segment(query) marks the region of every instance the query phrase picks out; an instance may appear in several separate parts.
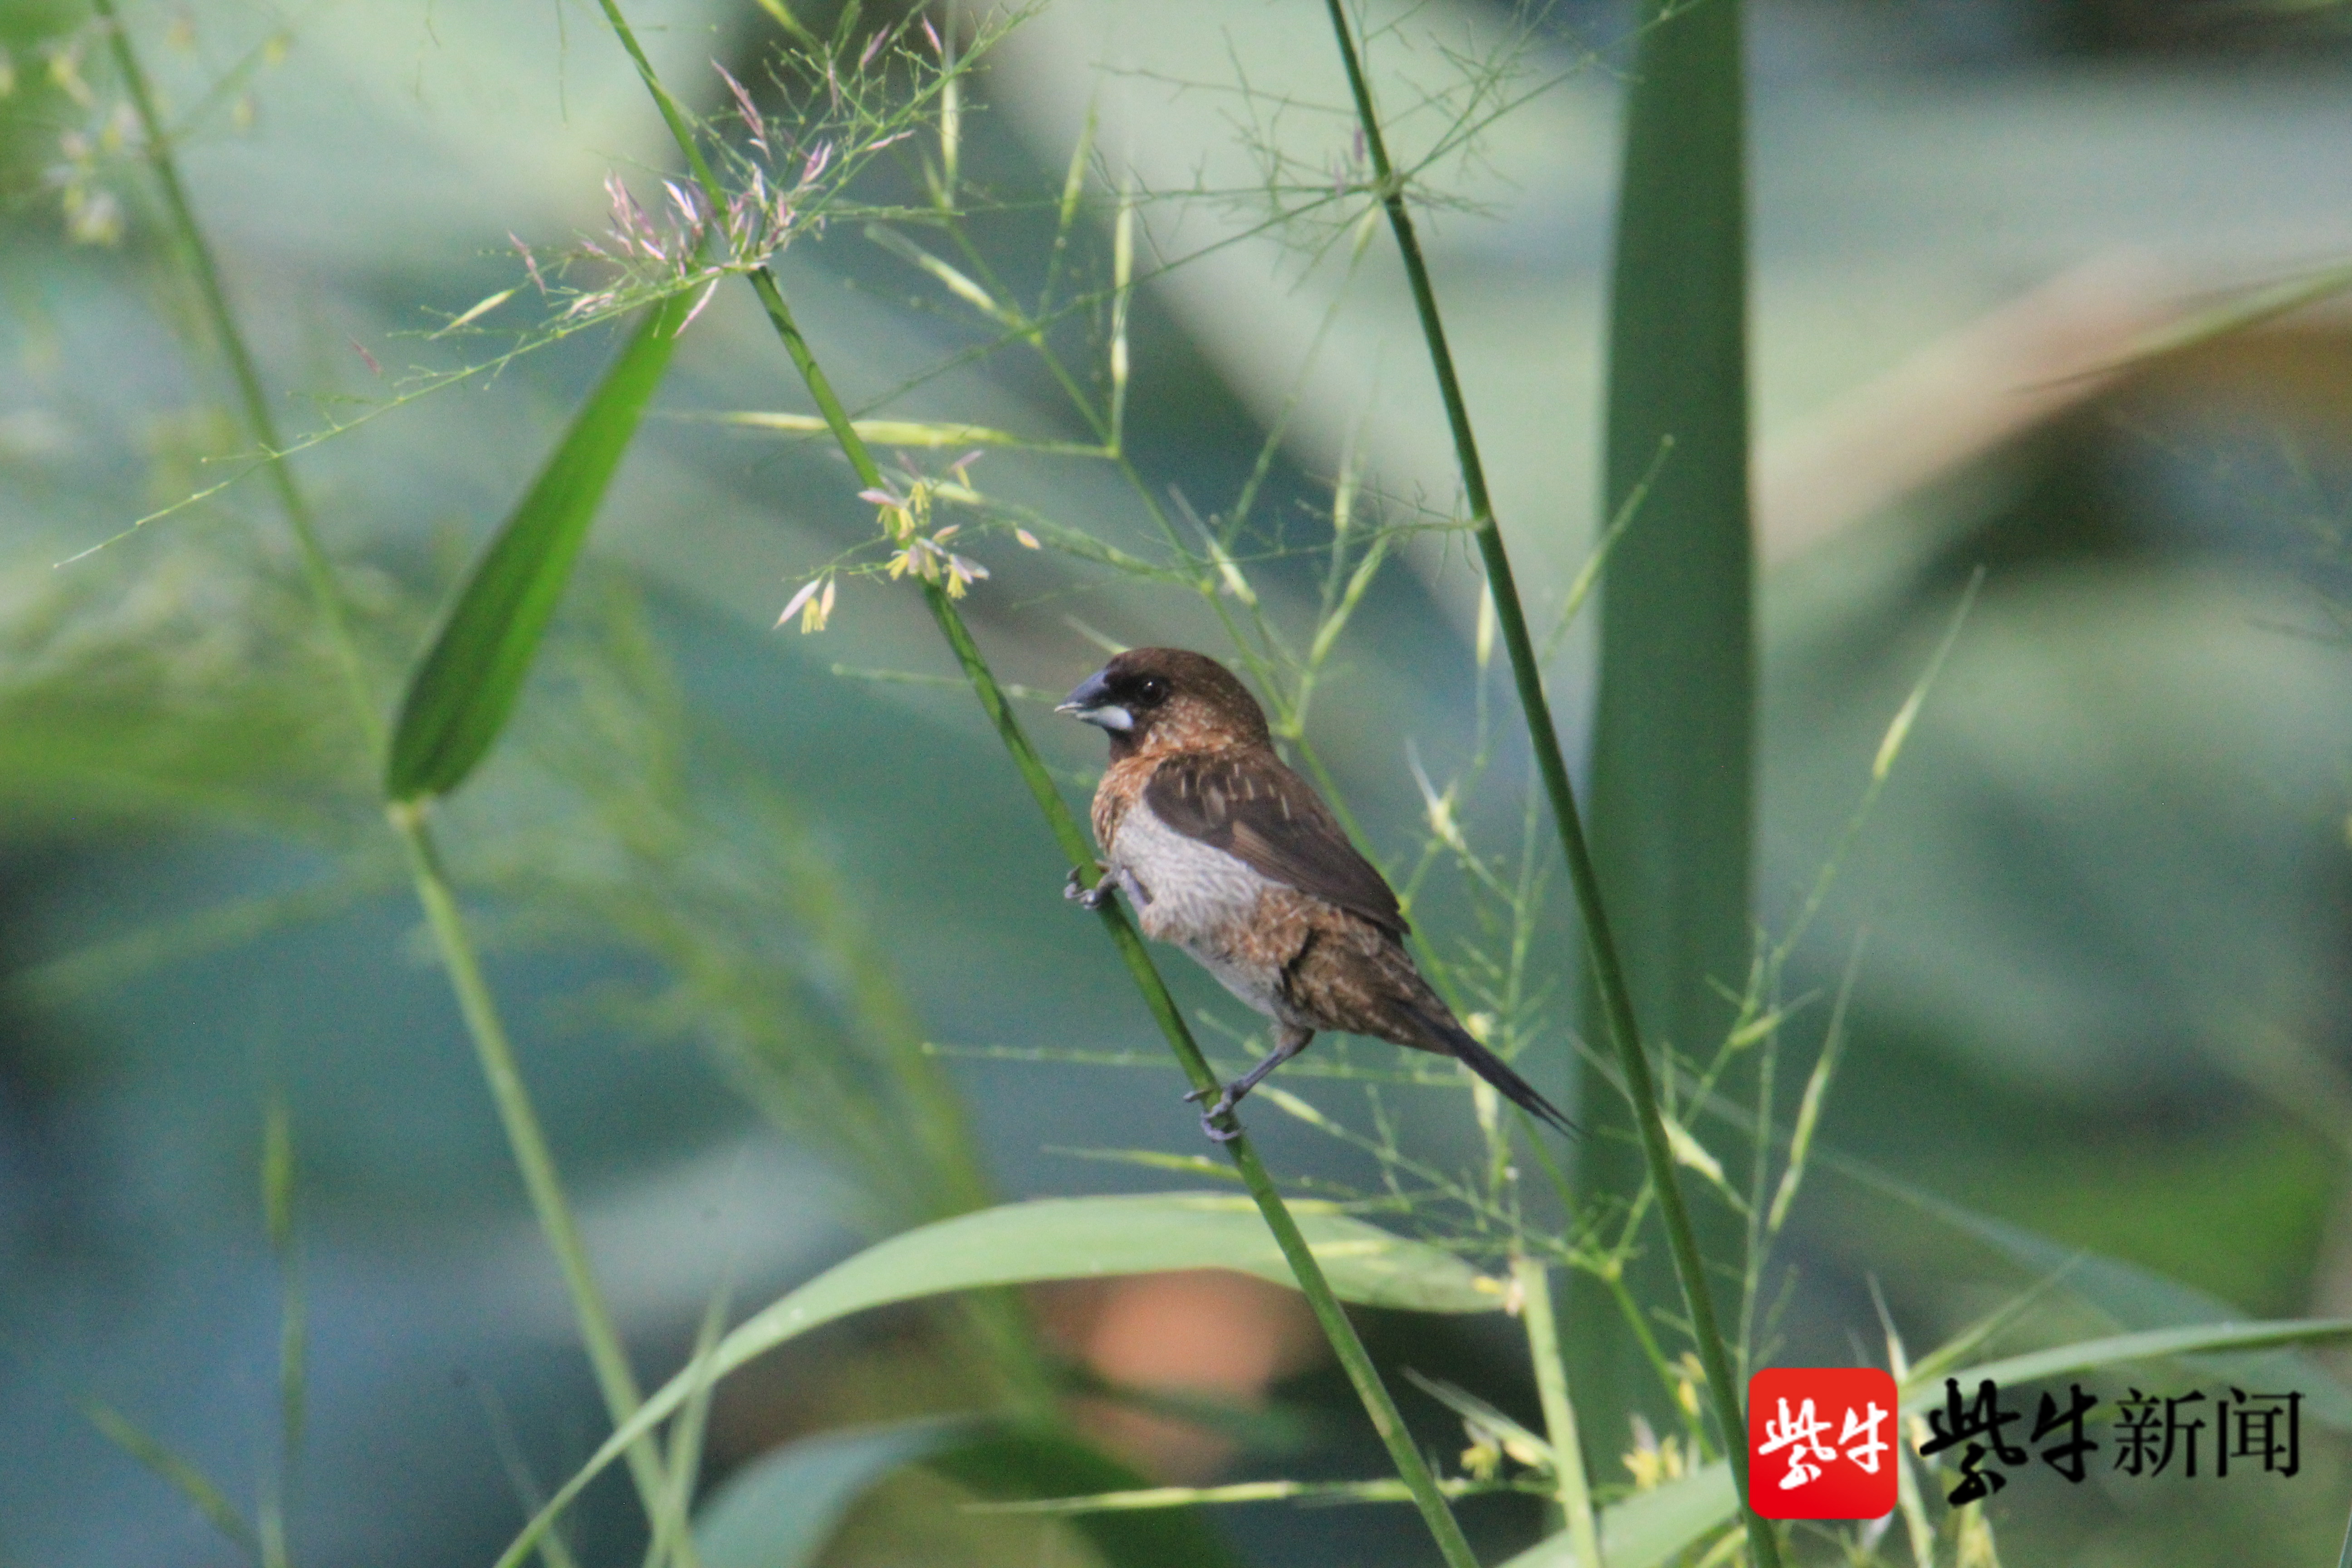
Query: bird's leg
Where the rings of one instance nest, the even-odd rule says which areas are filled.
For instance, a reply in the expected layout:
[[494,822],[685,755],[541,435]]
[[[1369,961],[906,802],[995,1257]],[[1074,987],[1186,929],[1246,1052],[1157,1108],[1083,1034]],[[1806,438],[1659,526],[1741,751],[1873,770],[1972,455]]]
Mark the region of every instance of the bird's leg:
[[[1223,1087],[1214,1103],[1202,1112],[1202,1122],[1204,1133],[1214,1142],[1225,1142],[1239,1135],[1241,1129],[1232,1116],[1240,1100],[1277,1068],[1304,1050],[1315,1036],[1312,1030],[1286,1025],[1277,1029],[1276,1048],[1235,1082]],[[1183,1098],[1194,1103],[1206,1099],[1212,1091],[1202,1089],[1190,1092]]]
[[1066,900],[1076,901],[1088,910],[1099,910],[1105,900],[1110,897],[1115,883],[1108,863],[1097,861],[1100,879],[1091,889],[1082,883],[1079,868],[1073,867],[1065,884],[1064,894]]

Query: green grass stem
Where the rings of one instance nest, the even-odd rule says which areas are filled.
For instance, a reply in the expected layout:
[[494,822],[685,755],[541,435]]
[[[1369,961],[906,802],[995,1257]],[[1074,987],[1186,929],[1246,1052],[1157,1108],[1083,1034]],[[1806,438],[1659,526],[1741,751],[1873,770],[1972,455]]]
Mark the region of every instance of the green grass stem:
[[1596,1518],[1591,1495],[1581,1438],[1570,1388],[1567,1366],[1558,1341],[1558,1322],[1546,1263],[1521,1254],[1513,1260],[1514,1278],[1521,1294],[1521,1311],[1548,1436],[1554,1454],[1557,1489],[1554,1495],[1578,1564],[1599,1568],[1602,1562]]
[[[414,879],[442,966],[448,977],[530,1202],[566,1283],[584,1348],[609,1413],[617,1425],[635,1414],[643,1397],[602,1293],[550,1149],[468,928],[446,875],[421,803],[394,803],[386,815],[406,847]],[[630,1447],[627,1460],[652,1521],[660,1520],[667,1486],[658,1452],[650,1438]]]

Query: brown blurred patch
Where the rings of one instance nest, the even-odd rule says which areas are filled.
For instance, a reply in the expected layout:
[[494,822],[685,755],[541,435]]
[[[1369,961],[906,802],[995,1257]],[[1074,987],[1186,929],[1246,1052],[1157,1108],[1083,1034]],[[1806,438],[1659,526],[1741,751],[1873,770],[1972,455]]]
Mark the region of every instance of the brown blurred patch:
[[[1326,1346],[1310,1312],[1297,1293],[1249,1276],[1216,1268],[1040,1287],[1033,1298],[1040,1329],[1049,1344],[1106,1382],[1148,1393],[1193,1396],[1248,1407],[1262,1405],[1274,1383],[1319,1363]],[[1072,1402],[1071,1417],[1084,1433],[1143,1472],[1169,1484],[1196,1484],[1219,1475],[1234,1455],[1232,1441],[1196,1424],[1109,1398],[1090,1396]]]

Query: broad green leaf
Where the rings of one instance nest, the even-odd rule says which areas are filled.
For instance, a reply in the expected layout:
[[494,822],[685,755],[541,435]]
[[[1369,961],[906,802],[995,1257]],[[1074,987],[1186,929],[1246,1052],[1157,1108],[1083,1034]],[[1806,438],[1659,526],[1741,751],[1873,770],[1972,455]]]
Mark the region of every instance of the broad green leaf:
[[[715,1380],[801,1333],[860,1310],[950,1291],[1058,1279],[1222,1267],[1291,1286],[1292,1275],[1249,1200],[1224,1194],[1178,1194],[1039,1200],[950,1217],[894,1237],[843,1262],[755,1314],[654,1394],[559,1491],[501,1559],[499,1568],[513,1568],[577,1492],[636,1440],[677,1410],[698,1383]],[[1292,1211],[1338,1296],[1357,1304],[1449,1312],[1493,1311],[1502,1306],[1504,1287],[1441,1248],[1392,1235],[1319,1204],[1299,1202]]]
[[1646,482],[1639,513],[1612,549],[1601,581],[1601,679],[1595,736],[1592,837],[1610,916],[1645,1032],[1690,1051],[1722,1037],[1732,1014],[1708,978],[1737,988],[1748,969],[1754,674],[1747,395],[1745,181],[1738,0],[1648,0],[1630,82],[1612,288],[1602,517],[1613,518]]
[[[2333,1342],[2352,1338],[2352,1319],[2336,1318],[2199,1325],[2102,1337],[1988,1362],[1950,1374],[1968,1392],[1987,1378],[1998,1384],[2023,1384],[2102,1367],[2161,1360],[2190,1361],[2200,1356],[2273,1350],[2280,1346]],[[1919,1409],[1937,1404],[1943,1396],[1943,1378],[1937,1377],[1901,1390],[1906,1408]]]
[[683,294],[655,304],[581,411],[554,453],[476,566],[410,682],[390,747],[385,781],[386,798],[400,803],[448,793],[463,781],[490,748],[506,722],[604,492],[670,360],[689,301]]
[[[1750,960],[1756,695],[1748,397],[1746,188],[1740,0],[1641,0],[1637,49],[1630,64],[1612,275],[1600,518],[1628,520],[1611,549],[1601,582],[1600,674],[1592,738],[1591,838],[1599,885],[1638,1022],[1650,1047],[1703,1055],[1726,1036]],[[1654,1387],[1640,1350],[1603,1291],[1579,1280],[1565,1310],[1591,1329],[1569,1352],[1590,1431],[1622,1430],[1625,1406]],[[1606,1074],[1586,1065],[1578,1100],[1595,1131],[1577,1151],[1590,1189],[1622,1194],[1637,1191],[1645,1173],[1635,1139],[1611,1135],[1627,1115]],[[1705,1205],[1696,1215],[1701,1249],[1716,1258],[1737,1256],[1739,1230]],[[1675,1298],[1664,1247],[1650,1247],[1637,1267],[1634,1293],[1646,1300]]]
[[[1040,1200],[1004,1205],[939,1221],[881,1242],[802,1287],[734,1331],[722,1344],[722,1364],[740,1364],[726,1347],[762,1338],[773,1344],[826,1321],[880,1304],[954,1290],[1034,1281],[1222,1267],[1286,1285],[1294,1283],[1288,1267],[1248,1198],[1223,1194],[1174,1194]],[[1393,1235],[1317,1203],[1293,1202],[1293,1212],[1341,1299],[1360,1304],[1444,1312],[1486,1312],[1501,1308],[1505,1287],[1440,1248]]]
[[[1735,1518],[1738,1500],[1727,1465],[1717,1463],[1649,1491],[1637,1493],[1600,1511],[1601,1552],[1609,1568],[1659,1568],[1706,1532]],[[1505,1563],[1505,1568],[1589,1568],[1574,1562],[1569,1533],[1561,1531]]]

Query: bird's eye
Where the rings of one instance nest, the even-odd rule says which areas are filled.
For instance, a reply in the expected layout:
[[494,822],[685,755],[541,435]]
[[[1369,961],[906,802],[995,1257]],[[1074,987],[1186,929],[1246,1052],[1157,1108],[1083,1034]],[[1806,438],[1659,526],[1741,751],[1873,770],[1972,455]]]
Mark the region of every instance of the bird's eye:
[[1158,677],[1147,677],[1139,687],[1139,695],[1144,702],[1155,704],[1164,700],[1168,692],[1167,681]]

